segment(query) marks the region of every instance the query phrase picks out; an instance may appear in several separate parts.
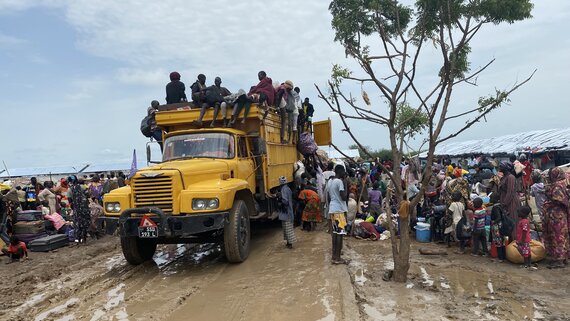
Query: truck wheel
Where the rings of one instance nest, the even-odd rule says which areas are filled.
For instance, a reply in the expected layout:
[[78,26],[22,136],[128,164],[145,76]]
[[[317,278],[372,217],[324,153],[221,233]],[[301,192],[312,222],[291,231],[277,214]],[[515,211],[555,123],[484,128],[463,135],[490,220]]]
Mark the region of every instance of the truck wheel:
[[229,215],[229,223],[224,228],[224,249],[227,260],[232,263],[240,263],[246,260],[249,254],[250,246],[250,223],[247,206],[245,201],[239,199],[235,201]]
[[156,250],[157,244],[155,240],[146,239],[142,239],[137,237],[121,237],[121,245],[122,251],[127,262],[133,265],[137,265],[141,264],[146,261],[151,260]]

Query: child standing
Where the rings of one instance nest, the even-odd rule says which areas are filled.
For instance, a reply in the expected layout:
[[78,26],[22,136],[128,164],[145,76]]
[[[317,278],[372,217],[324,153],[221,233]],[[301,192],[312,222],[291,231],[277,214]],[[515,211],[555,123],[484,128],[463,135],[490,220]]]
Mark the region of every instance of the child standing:
[[467,242],[471,237],[472,229],[469,223],[467,215],[467,211],[462,212],[462,216],[457,224],[456,231],[456,236],[459,241],[460,250],[455,252],[457,254],[464,254],[465,252],[465,247]]
[[546,199],[544,183],[542,181],[542,177],[539,171],[534,171],[531,175],[533,183],[530,188],[530,195],[535,198],[535,202],[539,216],[541,220],[541,223],[544,223],[543,205]]
[[472,241],[473,245],[472,252],[472,256],[477,256],[479,252],[479,248],[481,245],[483,255],[486,256],[488,255],[486,236],[485,223],[487,213],[483,205],[482,199],[478,197],[473,200],[474,213],[473,216],[473,224]]
[[498,193],[493,193],[491,196],[491,201],[493,204],[491,211],[491,240],[493,244],[497,250],[497,254],[499,263],[503,263],[506,258],[506,245],[505,238],[509,236],[503,234],[504,229],[503,224],[503,216],[505,214],[500,203],[500,198]]
[[446,241],[449,248],[451,244],[451,237],[453,232],[457,231],[457,226],[459,222],[463,216],[463,213],[465,209],[464,205],[462,201],[462,196],[460,192],[456,191],[452,193],[452,202],[447,210],[445,221],[446,227],[444,233]]
[[530,226],[529,222],[528,217],[531,211],[530,207],[524,206],[518,209],[518,213],[519,221],[517,225],[517,234],[516,232],[517,240],[517,247],[524,259],[523,268],[530,268],[531,264],[531,258],[530,243],[531,239],[530,232]]

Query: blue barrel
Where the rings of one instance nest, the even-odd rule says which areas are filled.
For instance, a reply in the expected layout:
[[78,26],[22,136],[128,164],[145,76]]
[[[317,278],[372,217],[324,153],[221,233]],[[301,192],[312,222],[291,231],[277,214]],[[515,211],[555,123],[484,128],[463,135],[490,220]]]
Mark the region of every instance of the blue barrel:
[[419,222],[415,227],[416,231],[416,240],[419,242],[425,243],[429,243],[431,239],[431,237],[430,224],[426,223]]

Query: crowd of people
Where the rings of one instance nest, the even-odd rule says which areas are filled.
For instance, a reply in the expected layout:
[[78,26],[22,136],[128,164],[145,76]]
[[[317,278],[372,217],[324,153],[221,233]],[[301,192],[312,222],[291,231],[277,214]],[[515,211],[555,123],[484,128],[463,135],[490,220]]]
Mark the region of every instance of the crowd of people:
[[[103,214],[102,200],[103,195],[126,184],[126,177],[123,172],[116,173],[112,172],[108,174],[93,174],[80,177],[73,175],[55,182],[50,180],[40,183],[34,176],[30,179],[29,184],[22,186],[16,186],[2,191],[0,198],[0,217],[5,228],[1,232],[5,232],[10,238],[9,246],[2,251],[10,257],[10,261],[27,257],[27,249],[19,244],[23,243],[14,232],[14,227],[18,220],[18,214],[23,212],[33,210],[40,211],[43,219],[50,222],[53,233],[68,235],[70,239],[80,244],[86,243],[88,236],[99,238],[101,229],[96,220]],[[13,185],[9,180],[3,183],[8,186]]]
[[[263,121],[267,117],[268,113],[272,111],[277,113],[280,117],[281,125],[280,139],[284,145],[299,139],[300,132],[312,132],[312,119],[314,112],[314,108],[308,97],[301,101],[300,88],[295,86],[290,79],[282,83],[273,81],[263,70],[257,74],[259,82],[247,91],[241,89],[234,93],[221,85],[223,80],[219,77],[215,77],[214,84],[207,86],[205,74],[199,74],[196,81],[190,86],[191,94],[189,101],[187,97],[185,84],[181,80],[181,75],[177,72],[170,73],[170,81],[166,86],[166,104],[173,104],[183,102],[189,102],[193,107],[201,109],[199,117],[194,124],[200,128],[203,124],[203,118],[208,108],[213,108],[214,114],[210,127],[216,127],[219,115],[221,111],[221,127],[234,127],[243,109],[243,117],[241,122],[244,123],[249,113],[252,103],[257,103],[264,112]],[[151,118],[150,131],[147,136],[152,137],[162,144],[162,131]],[[155,115],[161,103],[155,99],[147,110],[147,115]],[[228,120],[228,108],[234,109]]]
[[[462,159],[456,164],[445,158],[431,165],[432,172],[424,194],[420,195],[421,180],[426,164],[422,164],[418,158],[407,159],[395,169],[391,161],[374,161],[369,167],[353,163],[331,162],[324,166],[314,164],[296,172],[295,183],[288,184],[283,176],[280,194],[279,208],[287,247],[291,248],[296,239],[294,227],[300,225],[304,231],[314,231],[316,223],[324,219],[333,238],[332,263],[344,263],[339,254],[342,247],[342,235],[352,235],[361,239],[379,240],[391,237],[390,221],[398,235],[400,220],[410,218],[411,233],[419,221],[430,224],[431,239],[451,246],[455,243],[457,247],[456,253],[463,254],[469,245],[473,256],[490,256],[493,248],[498,262],[505,262],[507,255],[507,246],[513,241],[524,261],[523,268],[537,269],[531,262],[531,243],[535,240],[543,242],[550,263],[547,268],[561,268],[566,266],[570,257],[570,237],[568,229],[570,218],[570,202],[569,183],[563,170],[557,167],[544,171],[535,170],[531,161],[523,154],[501,162],[482,156]],[[394,170],[399,170],[402,180],[401,185],[405,193],[403,200],[397,200],[394,193],[387,199],[388,188],[393,190],[393,184],[390,177]],[[420,197],[416,207],[410,208],[410,201]],[[535,216],[531,207],[534,199]]]

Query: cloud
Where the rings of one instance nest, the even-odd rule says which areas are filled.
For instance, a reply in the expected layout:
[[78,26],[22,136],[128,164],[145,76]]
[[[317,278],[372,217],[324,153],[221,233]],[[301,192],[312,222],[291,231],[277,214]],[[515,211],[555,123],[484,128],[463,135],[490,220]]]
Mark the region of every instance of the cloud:
[[9,14],[21,11],[35,7],[60,7],[65,5],[70,0],[2,0],[0,3],[0,14]]
[[158,68],[151,70],[146,69],[130,68],[120,68],[117,72],[117,79],[125,84],[134,85],[139,85],[151,87],[161,87],[165,84],[164,82],[170,72],[162,68]]
[[27,43],[27,41],[26,40],[7,35],[3,33],[0,32],[0,48],[5,49],[11,48],[18,47]]
[[[70,67],[63,64],[56,67],[67,71],[62,78],[53,79],[53,84],[42,83],[33,78],[25,81],[39,89],[29,98],[42,108],[28,116],[29,121],[44,125],[67,121],[65,139],[47,135],[43,138],[56,150],[71,150],[59,162],[83,160],[92,163],[105,158],[129,159],[134,146],[143,151],[145,140],[137,130],[150,100],[163,99],[169,71],[179,71],[188,88],[199,72],[207,75],[209,85],[215,76],[221,76],[226,87],[233,91],[251,86],[257,82],[257,72],[264,69],[274,80],[283,81],[289,79],[301,88],[301,96],[310,97],[316,109],[315,120],[329,117],[328,107],[317,99],[313,84],[323,85],[329,78],[332,64],[339,63],[361,74],[354,62],[345,58],[343,48],[335,42],[327,1],[291,0],[285,3],[265,0],[238,1],[228,0],[197,1],[177,0],[150,1],[124,0],[0,0],[0,15],[15,13],[21,15],[22,24],[31,17],[25,14],[34,10],[34,18],[53,11],[67,23],[79,52],[71,58],[101,64],[92,69],[82,69],[81,62]],[[570,102],[563,94],[569,63],[567,57],[570,41],[564,34],[570,27],[570,1],[537,2],[533,19],[512,25],[488,26],[476,37],[473,46],[473,67],[479,66],[496,56],[497,62],[481,75],[478,88],[469,86],[457,90],[453,107],[456,112],[471,107],[478,97],[509,85],[538,67],[536,78],[513,96],[512,106],[494,112],[488,124],[475,127],[457,139],[468,139],[558,125],[570,116],[568,110],[560,108]],[[31,36],[25,40],[0,32],[0,48],[15,48],[22,52],[21,58],[33,61],[28,74],[40,69],[43,56],[55,61],[56,50],[49,55],[34,46],[33,36],[42,37],[42,32],[30,30]],[[440,60],[436,49],[426,47],[417,86],[423,93],[436,83]],[[351,129],[362,138],[364,144],[376,148],[388,146],[386,131],[374,125],[361,122],[350,122]],[[351,143],[337,116],[333,115],[334,142],[337,146],[346,147]],[[386,111],[378,90],[364,86],[373,102],[372,108],[377,111]],[[28,102],[15,101],[5,117],[11,119],[18,118]],[[361,84],[350,84],[346,88],[360,100]],[[43,134],[39,130],[20,134],[30,141]],[[30,157],[17,157],[24,162],[43,157],[30,150]],[[17,147],[6,146],[6,154],[16,154]],[[7,124],[12,132],[20,130],[16,125]],[[106,148],[119,154],[102,153]],[[15,98],[27,96],[29,92],[24,92]]]

